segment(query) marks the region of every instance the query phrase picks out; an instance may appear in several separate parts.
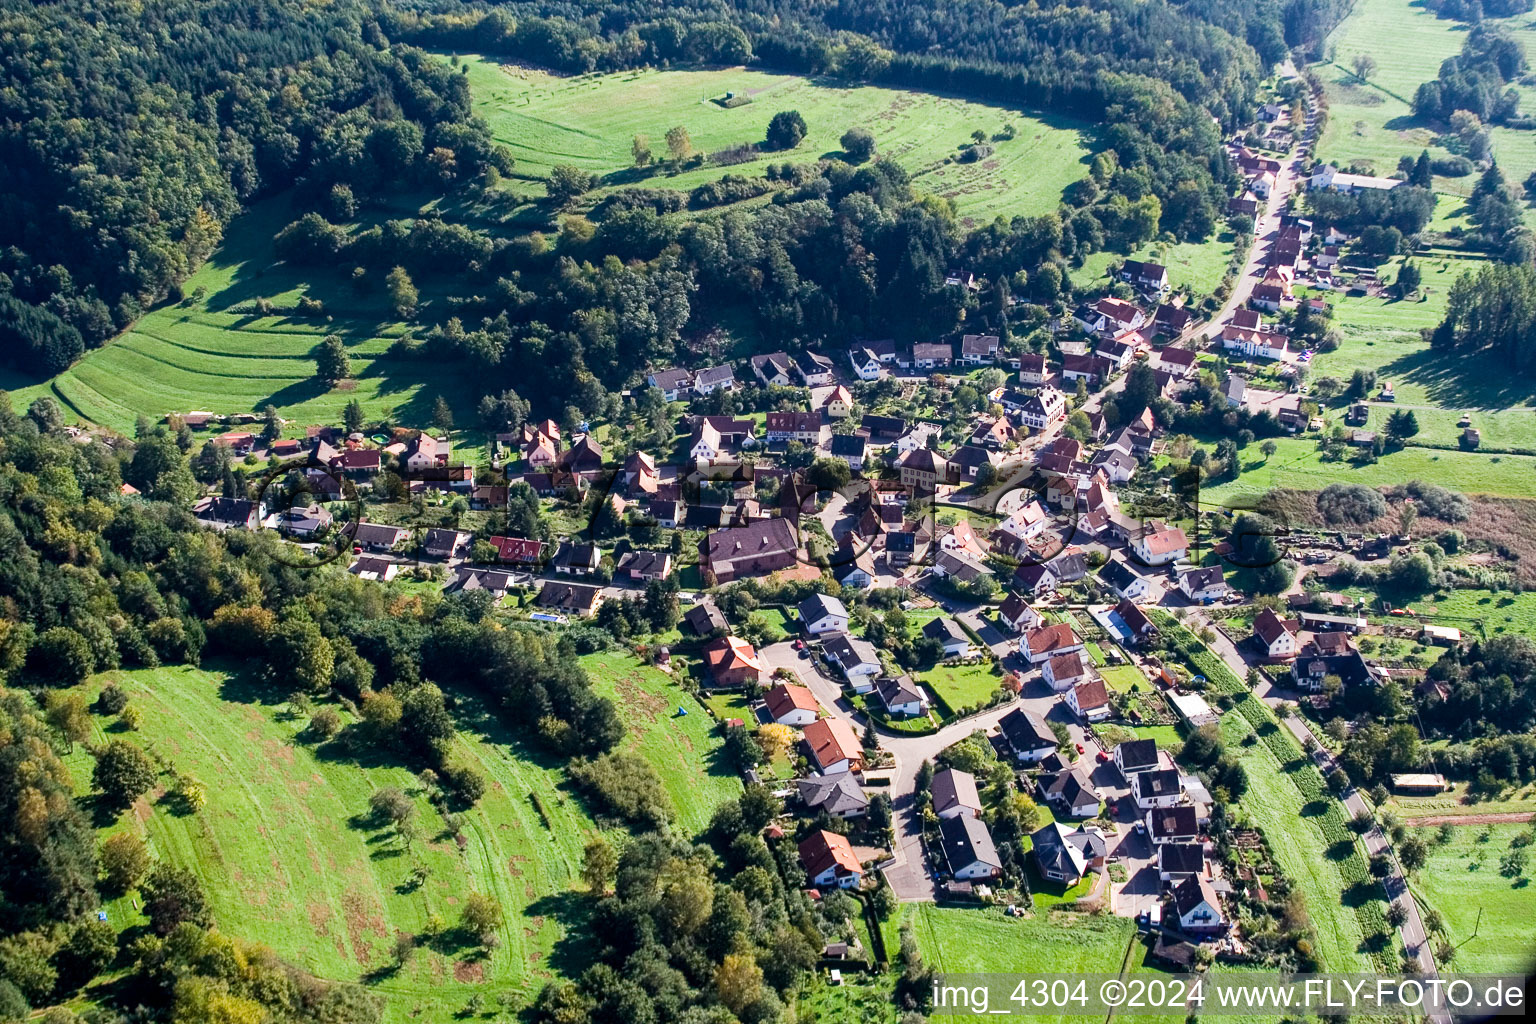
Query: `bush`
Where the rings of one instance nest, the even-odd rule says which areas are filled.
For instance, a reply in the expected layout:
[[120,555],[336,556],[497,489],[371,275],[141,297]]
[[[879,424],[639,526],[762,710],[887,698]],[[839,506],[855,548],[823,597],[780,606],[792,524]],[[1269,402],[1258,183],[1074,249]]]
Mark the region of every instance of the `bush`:
[[1384,516],[1387,511],[1387,503],[1383,495],[1374,489],[1360,484],[1335,483],[1327,486],[1318,496],[1316,504],[1319,511],[1330,524],[1364,525]]
[[617,751],[592,759],[575,759],[568,765],[571,778],[593,802],[600,812],[651,829],[661,829],[672,820],[674,813],[670,800],[655,769],[645,759],[630,753]]

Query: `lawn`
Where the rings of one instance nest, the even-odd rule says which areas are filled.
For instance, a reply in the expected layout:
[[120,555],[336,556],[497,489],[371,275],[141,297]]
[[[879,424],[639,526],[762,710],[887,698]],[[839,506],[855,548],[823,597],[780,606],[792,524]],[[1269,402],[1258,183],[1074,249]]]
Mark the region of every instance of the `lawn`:
[[[189,299],[148,312],[132,328],[46,383],[26,382],[11,397],[23,410],[37,396],[48,393],[63,405],[67,416],[131,434],[138,414],[156,420],[171,412],[259,413],[269,403],[293,423],[290,434],[309,424],[339,422],[345,404],[356,397],[369,417],[409,426],[429,426],[433,403],[440,394],[449,400],[460,423],[474,423],[474,400],[451,362],[394,358],[386,351],[404,329],[384,307],[381,288],[359,298],[336,271],[291,269],[274,261],[271,236],[296,215],[286,195],[264,201],[229,225],[223,245],[183,286]],[[355,382],[332,390],[316,381],[313,348],[330,332],[345,340]],[[270,299],[277,309],[291,309],[306,295],[325,302],[325,315],[259,315],[253,304],[258,298]],[[422,286],[424,299],[433,289]]]
[[1150,689],[1147,678],[1140,669],[1132,665],[1125,665],[1101,668],[1099,672],[1111,689],[1117,692],[1129,693],[1134,685],[1143,691]]
[[[1043,117],[939,94],[873,87],[839,88],[800,77],[732,68],[709,70],[647,70],[565,77],[470,56],[466,60],[476,113],[488,120],[496,140],[510,146],[516,162],[511,188],[529,197],[542,197],[542,183],[554,165],[573,164],[601,177],[596,197],[616,186],[638,185],[686,190],[729,174],[760,177],[769,163],[802,162],[840,153],[840,137],[849,127],[862,126],[874,133],[880,155],[899,160],[919,189],[953,199],[963,222],[982,225],[997,216],[1042,214],[1057,208],[1063,188],[1086,174],[1085,124],[1049,115]],[[637,173],[630,151],[635,134],[644,134],[657,157],[666,157],[665,134],[676,125],[687,129],[695,151],[706,155],[763,141],[769,119],[782,110],[798,110],[809,131],[795,151],[757,153],[744,162],[725,167],[714,163],[672,175],[660,169]],[[992,137],[1012,123],[1015,137],[990,141],[994,154],[983,162],[964,164],[951,160],[977,129]],[[731,92],[752,102],[728,109],[713,101]]]
[[1168,749],[1182,744],[1183,738],[1177,726],[1171,725],[1160,725],[1158,726],[1135,726],[1131,728],[1138,738],[1145,739],[1155,739],[1160,749]]
[[[1064,911],[1041,911],[1026,919],[1005,917],[999,909],[961,909],[922,904],[914,915],[914,933],[926,960],[942,973],[1027,973],[1034,975],[1057,973],[1119,973],[1128,946],[1136,934],[1133,920],[1109,915],[1093,916]],[[1102,1012],[1097,1015],[1053,1018],[1059,1020],[1105,1020]]]
[[[602,652],[583,656],[580,660],[591,676],[595,691],[616,701],[627,726],[624,746],[643,755],[658,771],[676,809],[678,826],[689,835],[702,830],[718,805],[741,794],[741,781],[729,770],[721,753],[723,740],[713,720],[698,702],[667,675],[621,652]],[[677,714],[680,707],[688,710],[686,715]]]
[[1159,262],[1168,268],[1170,282],[1175,290],[1188,289],[1195,297],[1213,293],[1226,274],[1231,262],[1235,240],[1230,232],[1223,231],[1202,242],[1152,242],[1126,255],[1104,249],[1085,258],[1083,267],[1073,273],[1073,280],[1082,287],[1092,287],[1104,277],[1110,264],[1123,258]]
[[1326,971],[1371,971],[1371,959],[1360,948],[1363,937],[1358,916],[1340,900],[1348,885],[1336,864],[1326,854],[1327,843],[1314,818],[1306,814],[1303,796],[1265,742],[1242,746],[1242,738],[1253,731],[1245,717],[1235,713],[1221,716],[1221,732],[1229,750],[1237,754],[1248,775],[1249,786],[1238,805],[1268,838],[1277,864],[1303,897],[1317,934],[1317,951]]
[[993,662],[986,661],[978,664],[949,666],[939,665],[926,671],[914,674],[914,679],[940,696],[957,712],[964,707],[987,702],[1001,684],[1002,679]]
[[[1316,149],[1320,158],[1344,166],[1358,160],[1368,161],[1379,174],[1391,174],[1402,154],[1416,155],[1427,147],[1438,157],[1447,152],[1434,146],[1435,131],[1412,115],[1411,102],[1418,85],[1435,78],[1442,60],[1459,52],[1466,34],[1463,25],[1438,17],[1413,0],[1357,0],[1350,15],[1337,27],[1327,42],[1334,63],[1317,65],[1314,70],[1323,81],[1329,105],[1329,120]],[[1378,66],[1365,85],[1353,75],[1352,62],[1358,54],[1368,54]],[[1476,178],[1442,179],[1436,185],[1470,188]]]
[[1347,460],[1323,461],[1315,438],[1277,438],[1277,453],[1266,461],[1250,447],[1239,479],[1202,486],[1201,502],[1209,506],[1224,506],[1259,496],[1275,486],[1314,491],[1334,482],[1360,483],[1369,486],[1390,486],[1414,480],[1437,484],[1462,493],[1521,498],[1536,498],[1536,458],[1524,455],[1507,455],[1407,447],[1381,456],[1375,464],[1358,465]]
[[[471,890],[493,894],[507,913],[500,946],[482,961],[448,944],[421,948],[402,971],[386,974],[371,987],[387,1000],[386,1021],[445,1020],[473,994],[495,989],[529,999],[552,973],[582,969],[583,902],[569,892],[580,868],[583,845],[596,829],[577,799],[562,792],[563,773],[488,715],[462,730],[455,755],[481,768],[491,783],[481,801],[464,816],[462,850],[441,833],[442,821],[406,767],[370,758],[363,763],[317,750],[294,737],[303,724],[283,714],[275,696],[226,672],[183,668],[111,672],[88,683],[91,692],[108,680],[117,682],[143,712],[142,731],[131,738],[156,750],[203,786],[208,802],[200,813],[183,816],[164,802],[140,803],[123,821],[146,837],[155,855],[194,870],[208,892],[215,918],[240,938],[269,946],[284,959],[323,978],[348,981],[386,965],[397,933],[421,934],[433,915],[451,925],[459,918],[456,907]],[[404,854],[392,837],[365,821],[371,792],[392,785],[414,795],[424,837]],[[78,779],[88,778],[89,757],[80,750],[72,760]],[[421,888],[412,888],[406,877],[418,863],[429,873]],[[551,824],[546,827],[530,797],[539,793]],[[127,927],[137,920],[120,912],[113,922]]]
[[1412,882],[1418,896],[1442,913],[1450,942],[1458,947],[1453,969],[1467,973],[1522,972],[1528,970],[1536,950],[1536,935],[1531,927],[1536,918],[1536,888],[1526,878],[1512,879],[1500,875],[1499,859],[1508,852],[1510,841],[1530,827],[1522,825],[1493,825],[1482,842],[1486,827],[1472,825],[1453,828],[1450,842],[1440,846],[1434,828],[1421,831],[1431,850],[1429,861]]

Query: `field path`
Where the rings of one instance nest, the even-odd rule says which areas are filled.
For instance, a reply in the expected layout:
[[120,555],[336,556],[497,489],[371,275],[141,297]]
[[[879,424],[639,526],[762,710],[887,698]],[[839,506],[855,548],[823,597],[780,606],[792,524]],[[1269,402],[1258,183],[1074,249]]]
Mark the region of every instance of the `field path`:
[[1410,827],[1418,827],[1448,825],[1473,825],[1519,823],[1529,822],[1536,818],[1536,812],[1504,812],[1481,814],[1455,815],[1433,815],[1403,818],[1403,823]]

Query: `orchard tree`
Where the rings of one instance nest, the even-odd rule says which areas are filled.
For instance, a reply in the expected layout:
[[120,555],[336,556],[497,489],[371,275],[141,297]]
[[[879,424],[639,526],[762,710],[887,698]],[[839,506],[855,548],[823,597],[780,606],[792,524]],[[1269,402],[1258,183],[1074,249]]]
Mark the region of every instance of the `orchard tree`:
[[791,110],[775,113],[767,128],[765,141],[766,147],[771,150],[788,150],[796,148],[807,134],[807,124],[798,111]]
[[840,137],[840,144],[844,152],[852,163],[864,163],[871,159],[876,153],[876,140],[872,133],[863,127],[852,127]]
[[153,786],[158,774],[152,761],[139,747],[122,740],[113,740],[106,745],[97,756],[92,778],[94,788],[100,791],[109,805],[121,808],[126,807]]
[[350,360],[341,337],[335,333],[326,336],[316,350],[317,377],[332,386],[351,376]]

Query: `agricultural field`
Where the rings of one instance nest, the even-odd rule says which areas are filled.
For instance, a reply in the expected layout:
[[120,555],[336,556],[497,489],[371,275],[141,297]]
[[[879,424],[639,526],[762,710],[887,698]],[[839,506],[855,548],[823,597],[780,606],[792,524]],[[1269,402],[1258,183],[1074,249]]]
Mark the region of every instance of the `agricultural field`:
[[[920,189],[953,199],[963,222],[980,225],[998,216],[1046,213],[1056,208],[1066,185],[1086,175],[1087,152],[1082,124],[941,95],[875,87],[837,88],[799,77],[734,68],[702,71],[642,71],[562,77],[531,68],[506,66],[484,58],[464,57],[478,115],[488,120],[497,140],[511,147],[516,163],[510,187],[526,198],[542,198],[542,183],[554,165],[571,164],[599,176],[601,183],[593,197],[625,184],[688,190],[729,173],[757,177],[772,163],[801,162],[840,153],[840,136],[851,126],[867,127],[875,136],[880,154],[899,161]],[[764,152],[728,167],[712,164],[670,175],[660,168],[635,170],[631,150],[635,134],[645,135],[655,156],[666,157],[665,133],[674,126],[686,127],[695,151],[706,155],[762,141],[771,116],[782,110],[798,110],[809,127],[805,140],[792,152]],[[950,160],[977,130],[994,137],[1007,123],[1015,127],[1013,139],[995,139],[993,156],[977,164],[963,164]],[[751,102],[729,108],[714,101],[729,93]]]
[[1528,825],[1466,825],[1453,828],[1451,842],[1441,845],[1433,828],[1421,832],[1431,851],[1429,861],[1412,882],[1417,896],[1439,911],[1445,922],[1449,941],[1457,947],[1454,969],[1465,973],[1522,972],[1528,970],[1535,950],[1531,922],[1536,919],[1536,889],[1527,878],[1509,878],[1500,873],[1500,859],[1509,852],[1511,840],[1530,829]]
[[1240,714],[1230,713],[1221,718],[1221,733],[1230,751],[1236,754],[1247,772],[1249,787],[1238,804],[1268,838],[1277,864],[1302,895],[1318,936],[1317,954],[1328,971],[1370,971],[1371,959],[1362,949],[1363,935],[1357,914],[1343,903],[1340,896],[1348,887],[1337,865],[1325,855],[1326,844],[1322,832],[1310,825],[1304,798],[1267,745],[1260,741],[1244,747],[1242,739],[1253,732],[1252,726]]
[[1323,461],[1315,438],[1278,438],[1276,455],[1264,460],[1253,445],[1242,454],[1243,470],[1238,479],[1204,486],[1200,495],[1203,505],[1237,507],[1278,486],[1316,492],[1332,482],[1352,482],[1374,487],[1397,485],[1416,479],[1465,493],[1518,498],[1536,498],[1536,456],[1506,455],[1409,447],[1382,455],[1375,464],[1357,465],[1347,460]]
[[[70,419],[89,421],[131,435],[137,415],[156,420],[171,412],[259,413],[268,403],[297,425],[339,421],[346,402],[358,398],[369,417],[422,427],[430,423],[433,402],[440,393],[452,404],[466,396],[455,369],[434,361],[392,359],[386,350],[405,330],[384,307],[382,288],[360,297],[335,274],[307,274],[275,262],[270,240],[294,215],[284,196],[263,201],[231,225],[223,245],[183,285],[188,299],[146,313],[132,328],[46,383],[11,379],[13,405],[23,409],[42,393],[57,399]],[[329,333],[341,334],[346,344],[356,382],[329,390],[315,379],[314,347]],[[265,297],[278,309],[293,308],[301,297],[319,298],[326,305],[324,316],[258,315],[253,303]],[[474,422],[472,407],[454,408],[460,423]]]
[[[491,714],[472,719],[462,728],[456,754],[485,771],[490,784],[481,802],[464,815],[464,847],[457,849],[409,769],[368,756],[362,761],[297,739],[304,722],[288,715],[279,697],[223,669],[162,668],[107,673],[87,684],[92,696],[107,680],[118,683],[142,711],[142,731],[133,738],[203,785],[208,802],[201,812],[185,815],[162,799],[138,802],[124,821],[144,836],[156,855],[193,870],[207,890],[215,918],[319,977],[349,981],[377,971],[372,989],[387,999],[386,1021],[447,1020],[472,994],[504,991],[529,999],[552,973],[580,970],[586,960],[579,937],[584,917],[581,899],[573,893],[585,843],[597,829],[576,798],[562,791],[563,773],[513,736]],[[492,894],[507,912],[499,947],[482,959],[445,938],[426,942],[402,970],[388,970],[396,934],[422,935],[435,916],[452,927],[465,894],[476,891]],[[424,836],[407,851],[368,819],[370,793],[392,785],[414,797]],[[75,777],[89,779],[89,755],[76,753]],[[427,869],[426,882],[415,888],[408,877],[417,864]],[[549,826],[532,800],[540,797]]]
[[741,784],[719,755],[723,742],[714,721],[695,697],[687,694],[666,674],[623,653],[607,652],[583,656],[581,661],[591,677],[595,691],[616,701],[628,729],[623,747],[643,756],[658,772],[677,812],[676,825],[689,836],[703,829],[718,805],[741,794]]

